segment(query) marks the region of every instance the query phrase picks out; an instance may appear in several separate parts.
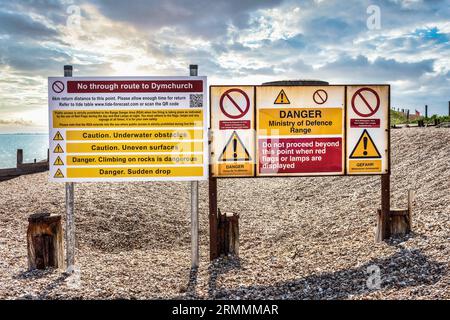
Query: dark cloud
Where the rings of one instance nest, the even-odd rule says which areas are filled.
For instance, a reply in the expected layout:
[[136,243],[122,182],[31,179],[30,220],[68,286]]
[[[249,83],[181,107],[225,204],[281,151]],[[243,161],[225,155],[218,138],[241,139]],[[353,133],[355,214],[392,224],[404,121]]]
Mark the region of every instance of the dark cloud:
[[[52,73],[61,68],[62,65],[72,61],[72,57],[68,54],[60,50],[31,42],[32,43],[10,43],[7,45],[0,45],[0,59],[4,64],[8,65],[14,69],[20,71],[27,72],[31,75],[34,73],[39,75]],[[0,41],[0,44],[5,43]]]
[[72,1],[75,5],[77,1],[63,0],[18,0],[14,1],[6,0],[0,0],[0,6],[4,12],[9,12],[15,14],[24,14],[28,15],[33,14],[45,17],[48,22],[56,29],[58,26],[66,23],[68,14],[67,9]]
[[0,10],[0,34],[11,36],[16,39],[21,38],[40,39],[47,40],[55,37],[59,34],[56,30],[45,25],[41,22],[35,20],[28,15],[23,13],[7,11]]
[[317,70],[317,72],[323,75],[330,74],[334,76],[339,75],[343,78],[348,78],[350,82],[357,80],[360,81],[366,79],[366,81],[382,81],[382,82],[399,80],[416,79],[427,73],[432,72],[434,60],[429,59],[416,62],[400,62],[393,59],[378,58],[371,62],[367,57],[360,55],[354,58],[347,56],[340,57],[337,61],[327,64]]

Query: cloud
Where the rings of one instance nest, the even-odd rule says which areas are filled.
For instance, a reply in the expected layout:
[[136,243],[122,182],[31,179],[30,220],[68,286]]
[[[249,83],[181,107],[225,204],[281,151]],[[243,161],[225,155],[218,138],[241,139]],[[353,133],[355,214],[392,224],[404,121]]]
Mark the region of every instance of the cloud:
[[57,30],[46,25],[41,22],[34,19],[29,15],[24,13],[0,10],[0,34],[7,35],[16,39],[34,39],[38,38],[47,40],[50,39],[55,38],[58,34]]
[[[448,1],[396,0],[362,1],[272,0],[256,1],[196,0],[112,1],[100,0],[34,0],[10,1],[0,0],[0,119],[18,119],[46,121],[47,77],[61,75],[63,64],[74,64],[74,76],[188,75],[188,64],[198,63],[200,75],[207,75],[209,84],[241,83],[256,84],[266,81],[309,78],[325,80],[334,83],[392,83],[392,101],[399,106],[421,107],[425,103],[446,112],[450,89],[450,29]],[[369,30],[366,25],[367,7],[373,3],[380,8],[381,30]],[[66,24],[73,13],[67,9],[74,4],[82,12],[80,29]]]
[[386,82],[398,80],[413,79],[419,78],[425,74],[433,71],[433,60],[422,60],[419,62],[400,62],[393,59],[377,58],[373,61],[369,61],[367,57],[360,55],[354,58],[347,56],[343,56],[338,60],[327,64],[317,70],[318,74],[325,75],[330,74],[336,77],[348,79],[349,82],[363,82],[365,81]]
[[71,60],[71,56],[54,46],[48,46],[44,44],[38,44],[25,42],[26,43],[12,43],[0,47],[0,58],[4,64],[6,64],[16,70],[25,71],[31,74],[35,72],[41,74],[51,73],[54,70]]
[[145,0],[127,1],[119,1],[111,5],[111,2],[104,0],[97,0],[89,2],[97,5],[100,12],[111,19],[134,25],[141,30],[145,29],[151,31],[158,30],[164,27],[175,27],[182,34],[190,34],[195,36],[210,37],[214,37],[225,34],[229,23],[241,29],[247,27],[251,13],[259,9],[274,7],[280,4],[282,0],[262,0],[258,1],[250,0],[218,0],[214,1],[206,0],[174,0],[154,1],[150,2]]

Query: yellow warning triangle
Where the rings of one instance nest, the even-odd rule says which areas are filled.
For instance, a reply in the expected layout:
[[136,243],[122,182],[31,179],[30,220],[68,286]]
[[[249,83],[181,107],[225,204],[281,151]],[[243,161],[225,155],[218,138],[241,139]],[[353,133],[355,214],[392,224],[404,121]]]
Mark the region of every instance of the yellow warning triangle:
[[64,140],[60,132],[58,131],[55,135],[53,139],[55,141],[60,141]]
[[61,158],[58,156],[53,165],[57,166],[64,165],[64,164]]
[[55,174],[54,177],[55,178],[64,178],[64,176],[61,170],[59,169],[58,169]]
[[60,145],[61,144],[57,144],[57,145],[54,150],[53,152],[56,153],[64,153],[64,151]]
[[219,161],[250,161],[251,158],[248,152],[243,143],[235,131],[234,131],[224,148],[219,158]]
[[274,104],[290,104],[290,102],[288,98],[283,89],[282,89],[278,95],[274,102]]
[[368,130],[364,130],[349,158],[353,159],[370,158],[381,158],[381,155],[378,150],[374,142],[367,131]]

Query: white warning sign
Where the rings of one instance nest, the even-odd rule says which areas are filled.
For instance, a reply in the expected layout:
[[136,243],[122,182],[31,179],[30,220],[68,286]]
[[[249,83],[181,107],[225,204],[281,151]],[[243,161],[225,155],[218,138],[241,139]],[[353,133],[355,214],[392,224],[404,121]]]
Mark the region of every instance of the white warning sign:
[[390,89],[389,85],[372,85],[370,86],[347,86],[347,170],[347,174],[384,174],[389,172],[389,113],[390,107],[389,99]]
[[254,112],[254,86],[210,86],[210,93],[211,119],[211,128],[213,139],[211,145],[211,153],[212,175],[216,177],[254,176],[255,153]]

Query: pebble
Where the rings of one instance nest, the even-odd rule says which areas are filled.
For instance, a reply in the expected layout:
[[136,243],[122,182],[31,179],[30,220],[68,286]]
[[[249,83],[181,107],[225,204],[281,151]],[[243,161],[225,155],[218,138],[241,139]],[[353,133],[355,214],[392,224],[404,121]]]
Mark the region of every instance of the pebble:
[[[218,181],[219,208],[225,212],[240,212],[240,257],[221,258],[209,263],[208,188],[207,182],[200,182],[200,267],[194,275],[190,269],[190,184],[181,182],[115,183],[77,183],[75,187],[75,213],[77,237],[77,265],[80,269],[80,282],[73,278],[66,282],[67,276],[57,270],[27,272],[26,221],[29,214],[44,211],[64,215],[64,185],[48,182],[47,173],[28,175],[0,183],[0,299],[211,299],[409,299],[450,299],[450,238],[450,160],[450,130],[445,128],[406,128],[392,131],[392,167],[391,186],[393,207],[406,208],[408,188],[415,189],[416,196],[413,218],[413,234],[387,243],[374,244],[375,211],[380,207],[380,177],[325,177],[237,179],[223,179]],[[379,266],[380,289],[367,287],[370,266]]]

